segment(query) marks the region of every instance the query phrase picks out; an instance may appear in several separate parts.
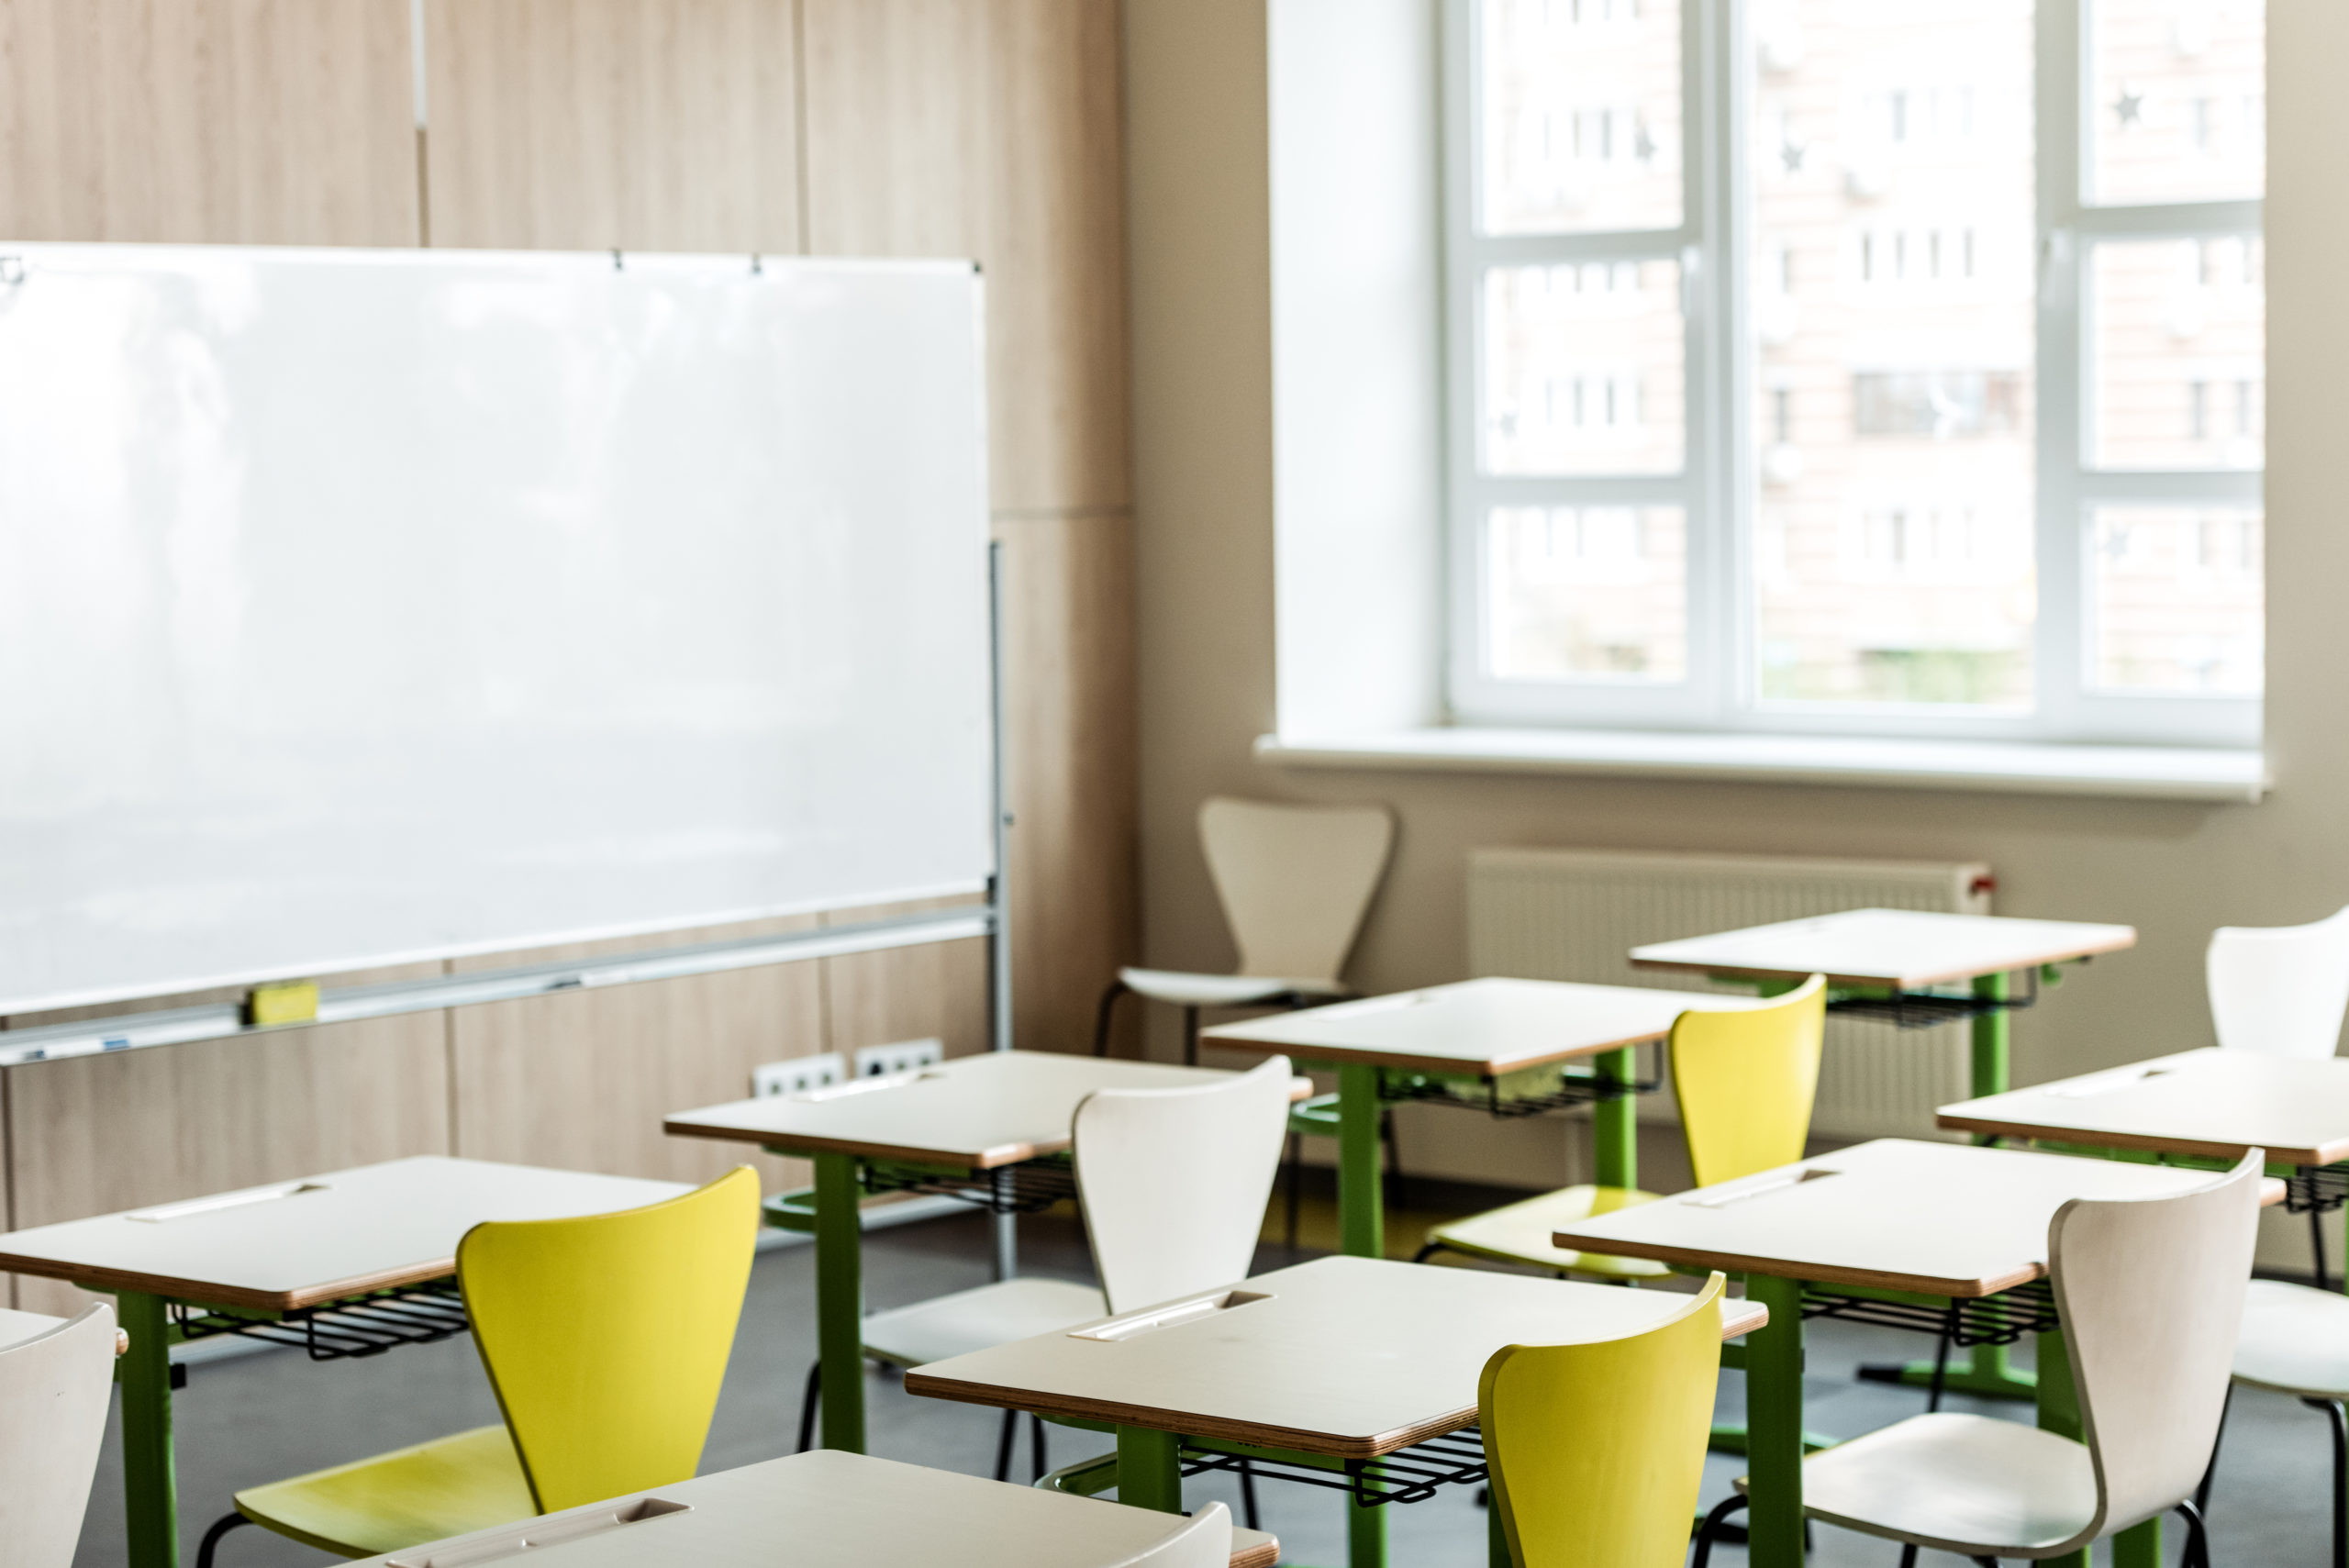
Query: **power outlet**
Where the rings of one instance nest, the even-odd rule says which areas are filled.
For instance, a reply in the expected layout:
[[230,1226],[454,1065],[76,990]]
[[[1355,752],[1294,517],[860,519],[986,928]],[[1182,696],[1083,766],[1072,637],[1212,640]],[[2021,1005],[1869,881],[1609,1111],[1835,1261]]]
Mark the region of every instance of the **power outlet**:
[[760,1065],[752,1071],[752,1095],[764,1097],[794,1095],[845,1082],[848,1075],[846,1059],[838,1051]]
[[905,1073],[941,1063],[943,1057],[942,1042],[935,1038],[869,1046],[857,1050],[854,1055],[855,1075],[860,1078]]

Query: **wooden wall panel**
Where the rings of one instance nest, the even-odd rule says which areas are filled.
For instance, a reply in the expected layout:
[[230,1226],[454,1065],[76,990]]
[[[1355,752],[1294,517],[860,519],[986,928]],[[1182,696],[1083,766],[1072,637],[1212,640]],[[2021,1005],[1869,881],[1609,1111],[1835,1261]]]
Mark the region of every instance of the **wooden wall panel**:
[[[802,1163],[755,1156],[750,1147],[668,1138],[660,1129],[664,1113],[745,1097],[753,1066],[825,1049],[821,964],[812,961],[453,1009],[451,1018],[456,1151],[468,1157],[676,1180],[704,1180],[748,1159],[758,1165],[769,1190],[805,1180]],[[459,961],[453,969],[489,968],[803,929],[816,921],[797,918]]]
[[792,252],[799,248],[794,0],[431,0],[427,7],[429,240],[439,246]]
[[1019,513],[1123,506],[1129,499],[1122,227],[1114,0],[805,0],[808,248],[815,254],[974,255],[987,274],[991,361],[991,459],[996,508]]
[[[966,1055],[988,1047],[986,942],[974,939],[824,960],[829,1047],[849,1056],[863,1046],[929,1038],[941,1039],[949,1056]],[[830,912],[826,925],[846,925],[952,906],[966,900],[932,900]]]
[[415,242],[418,210],[408,0],[0,0],[0,237],[28,239],[398,245]]
[[[27,1227],[204,1195],[413,1154],[450,1151],[445,1014],[429,1012],[6,1068],[10,1223]],[[46,1282],[20,1279],[17,1304],[29,1310],[65,1310],[74,1293]],[[340,984],[364,984],[437,974],[440,966],[421,964],[340,977]]]

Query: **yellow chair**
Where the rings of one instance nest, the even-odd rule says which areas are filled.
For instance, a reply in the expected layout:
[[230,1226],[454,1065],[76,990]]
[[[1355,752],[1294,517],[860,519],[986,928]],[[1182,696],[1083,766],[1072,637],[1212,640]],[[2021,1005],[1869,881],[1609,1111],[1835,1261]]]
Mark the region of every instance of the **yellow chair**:
[[458,1273],[479,1350],[505,1422],[236,1494],[237,1509],[206,1532],[196,1568],[208,1568],[220,1536],[247,1520],[346,1558],[372,1556],[689,1478],[696,1473],[733,1340],[759,1229],[759,1180],[746,1165],[686,1195],[633,1210],[578,1218],[478,1224],[458,1246]]
[[[1690,1010],[1678,1016],[1669,1038],[1673,1076],[1690,1163],[1697,1185],[1714,1184],[1800,1160],[1807,1140],[1820,1063],[1825,996],[1825,978],[1817,975],[1770,1005],[1733,1011]],[[1556,1230],[1595,1216],[1653,1201],[1657,1195],[1636,1189],[1579,1184],[1431,1228],[1417,1258],[1449,1251],[1506,1262],[1622,1279],[1658,1277],[1671,1273],[1666,1265],[1650,1261],[1590,1254],[1557,1247],[1550,1240]]]
[[1491,1498],[1517,1568],[1681,1568],[1700,1486],[1720,1366],[1723,1275],[1716,1272],[1687,1310],[1642,1335],[1589,1343],[1504,1347],[1488,1361],[1480,1378],[1479,1412],[1490,1471]]

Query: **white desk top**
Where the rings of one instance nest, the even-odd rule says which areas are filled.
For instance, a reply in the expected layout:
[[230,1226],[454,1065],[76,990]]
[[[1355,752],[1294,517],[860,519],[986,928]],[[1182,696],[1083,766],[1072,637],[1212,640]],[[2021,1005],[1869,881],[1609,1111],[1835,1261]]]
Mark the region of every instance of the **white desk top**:
[[1835,986],[1877,986],[1914,990],[2128,949],[2137,940],[2133,927],[1888,909],[1859,909],[1633,948],[1630,956],[1634,966],[1765,978],[1799,979],[1820,972]]
[[463,1234],[480,1221],[562,1218],[641,1207],[691,1191],[685,1184],[425,1155],[136,1211],[0,1233],[0,1270],[61,1279],[95,1290],[128,1289],[206,1305],[288,1310],[364,1292],[428,1281],[454,1273],[454,1251]]
[[[908,1392],[960,1401],[1080,1418],[1341,1457],[1372,1457],[1475,1422],[1479,1373],[1494,1351],[1509,1343],[1553,1343],[1621,1337],[1649,1329],[1689,1304],[1686,1294],[1563,1282],[1500,1273],[1336,1256],[1250,1278],[1226,1292],[1186,1300],[1231,1304],[1116,1339],[1089,1338],[1105,1325],[1129,1325],[1166,1312],[1163,1306],[931,1363],[906,1372]],[[1765,1309],[1736,1299],[1726,1303],[1725,1338],[1749,1332],[1767,1320]]]
[[[471,1568],[526,1554],[530,1568],[1113,1568],[1165,1538],[1183,1523],[1175,1516],[840,1451],[818,1450],[707,1475],[619,1498],[364,1560],[357,1568]],[[1266,1535],[1234,1529],[1232,1568],[1270,1568],[1278,1544]]]
[[[1592,1218],[1554,1233],[1557,1246],[1706,1268],[1967,1298],[1995,1294],[2045,1275],[2049,1222],[2068,1199],[2163,1195],[2208,1184],[2215,1173],[2085,1157],[1882,1139],[1767,1172]],[[2262,1202],[2281,1201],[2283,1184],[2270,1179]]]
[[1940,1107],[1937,1121],[1943,1127],[2015,1137],[2236,1159],[2248,1148],[2263,1148],[2271,1161],[2313,1167],[2349,1159],[2349,1058],[2299,1059],[2212,1047]]
[[1692,1009],[1719,1011],[1759,1005],[1752,999],[1683,991],[1504,978],[1485,978],[1251,1019],[1201,1030],[1201,1040],[1218,1045],[1285,1051],[1308,1062],[1360,1062],[1405,1070],[1492,1076],[1664,1038],[1680,1015]]
[[987,1169],[1066,1150],[1077,1104],[1097,1089],[1175,1087],[1229,1075],[1223,1072],[1067,1054],[1013,1051],[961,1057],[916,1073],[866,1079],[793,1095],[769,1096],[672,1114],[663,1119],[666,1133],[749,1142],[797,1152],[842,1152],[870,1158]]

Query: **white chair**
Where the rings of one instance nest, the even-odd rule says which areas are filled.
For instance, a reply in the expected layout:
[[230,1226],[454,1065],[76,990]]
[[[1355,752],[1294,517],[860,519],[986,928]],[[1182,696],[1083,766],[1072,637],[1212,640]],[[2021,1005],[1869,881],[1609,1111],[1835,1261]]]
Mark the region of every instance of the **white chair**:
[[[2081,1414],[2085,1443],[2016,1422],[1958,1413],[1917,1416],[1808,1456],[1801,1471],[1806,1517],[1904,1543],[1903,1568],[1911,1568],[1919,1547],[1966,1555],[1980,1562],[2061,1556],[2174,1508],[2188,1520],[2187,1567],[2210,1564],[2200,1512],[2191,1499],[2215,1446],[2254,1251],[2264,1152],[2254,1150],[2224,1177],[2182,1195],[2151,1199],[2068,1201],[2051,1220],[2050,1269]],[[1716,1525],[1743,1496],[1714,1510],[1700,1532],[1695,1568],[1705,1567]]]
[[1228,1511],[1221,1503],[1210,1503],[1168,1536],[1137,1555],[1108,1568],[1227,1568],[1230,1556],[1233,1531]]
[[1302,1006],[1351,995],[1340,976],[1393,847],[1394,815],[1382,806],[1335,807],[1283,805],[1215,796],[1198,811],[1201,842],[1225,918],[1240,955],[1237,973],[1219,975],[1125,967],[1105,993],[1098,1008],[1094,1054],[1106,1056],[1116,1001],[1128,992],[1184,1008],[1184,1061],[1196,1065],[1199,1011],[1204,1007]]
[[[1280,1156],[1293,1073],[1286,1057],[1274,1057],[1250,1071],[1176,1089],[1105,1089],[1086,1097],[1074,1113],[1072,1145],[1076,1183],[1101,1289],[1057,1280],[1018,1277],[868,1316],[862,1326],[865,1356],[902,1369],[1074,1327],[1106,1315],[1231,1283],[1249,1273]],[[1008,1478],[1019,1415],[1007,1411],[998,1449],[996,1479]],[[816,1385],[811,1379],[801,1416],[799,1449],[812,1442]],[[1035,1475],[1045,1472],[1042,1424],[1031,1424]]]
[[2207,988],[2218,1042],[2222,1049],[2256,1051],[2317,1060],[2335,1055],[2349,999],[2349,906],[2331,917],[2307,925],[2279,928],[2221,928],[2214,931],[2206,952]]
[[103,1441],[118,1342],[113,1305],[98,1302],[72,1319],[34,1337],[0,1348],[0,1568],[68,1568],[73,1559]]

